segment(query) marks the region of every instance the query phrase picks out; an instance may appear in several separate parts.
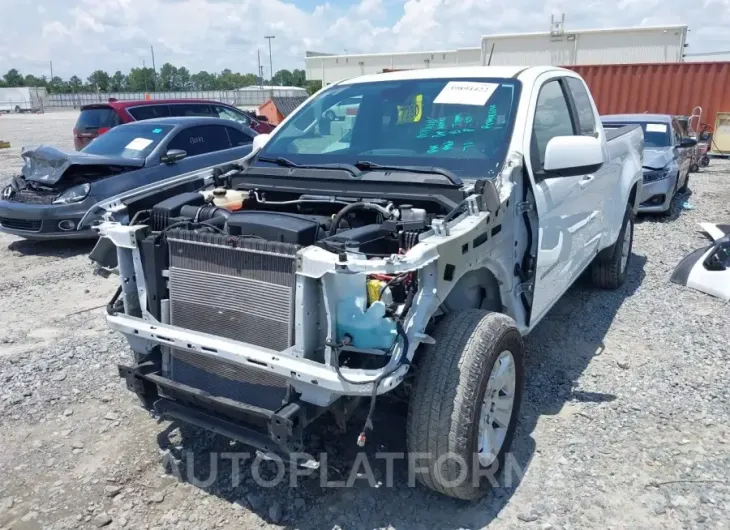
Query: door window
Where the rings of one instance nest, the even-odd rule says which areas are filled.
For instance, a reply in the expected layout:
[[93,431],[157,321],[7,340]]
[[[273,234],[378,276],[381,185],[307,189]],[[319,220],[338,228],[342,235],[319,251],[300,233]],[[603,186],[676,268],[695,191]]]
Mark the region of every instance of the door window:
[[531,162],[535,173],[542,172],[547,144],[553,138],[559,136],[571,136],[575,134],[571,113],[561,85],[560,80],[551,80],[542,86],[538,97],[532,133],[531,148]]
[[194,156],[231,148],[231,143],[224,127],[215,125],[205,125],[187,128],[181,131],[173,138],[168,146],[168,149],[180,149],[186,152],[188,156]]
[[223,119],[227,119],[233,121],[241,123],[247,126],[251,126],[251,119],[247,115],[242,112],[237,112],[230,108],[223,106],[218,106],[214,105],[213,110],[216,116]]
[[253,138],[247,134],[240,130],[232,127],[225,127],[229,137],[231,145],[235,147],[252,144]]
[[595,117],[589,94],[583,82],[578,79],[568,77],[567,84],[573,98],[577,112],[580,129],[580,134],[591,136],[595,134]]

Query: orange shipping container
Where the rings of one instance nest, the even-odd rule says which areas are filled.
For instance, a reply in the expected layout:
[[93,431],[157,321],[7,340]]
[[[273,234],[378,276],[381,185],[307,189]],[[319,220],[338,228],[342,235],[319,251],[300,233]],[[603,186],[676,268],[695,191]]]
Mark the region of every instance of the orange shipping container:
[[714,127],[717,112],[730,112],[730,62],[699,62],[697,63],[670,63],[574,66],[568,67],[581,75],[586,81],[596,102],[600,114],[633,113],[656,113],[680,115],[689,115],[695,106],[702,107],[702,122]]

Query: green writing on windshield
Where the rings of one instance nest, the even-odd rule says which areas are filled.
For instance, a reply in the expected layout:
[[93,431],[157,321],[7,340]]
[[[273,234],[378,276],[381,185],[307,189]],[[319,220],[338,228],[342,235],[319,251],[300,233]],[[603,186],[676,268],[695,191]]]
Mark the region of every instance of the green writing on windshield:
[[495,105],[489,105],[487,115],[484,124],[480,128],[485,130],[489,130],[493,127],[497,117],[497,110]]

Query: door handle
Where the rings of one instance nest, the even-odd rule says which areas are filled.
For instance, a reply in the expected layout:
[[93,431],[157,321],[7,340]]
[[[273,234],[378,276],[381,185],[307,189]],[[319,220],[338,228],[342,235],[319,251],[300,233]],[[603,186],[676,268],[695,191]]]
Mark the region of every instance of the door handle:
[[594,181],[595,177],[594,175],[586,175],[581,179],[579,183],[581,187],[582,188],[586,188],[590,183]]

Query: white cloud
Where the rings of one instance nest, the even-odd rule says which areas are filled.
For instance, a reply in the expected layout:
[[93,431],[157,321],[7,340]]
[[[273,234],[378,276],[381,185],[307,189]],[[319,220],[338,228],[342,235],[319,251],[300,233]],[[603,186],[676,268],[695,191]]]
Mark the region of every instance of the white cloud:
[[342,5],[336,0],[323,0],[315,7],[308,1],[306,9],[297,7],[297,0],[58,0],[38,6],[39,17],[28,17],[24,0],[4,0],[3,16],[0,20],[0,50],[12,50],[12,54],[0,52],[0,75],[14,66],[24,73],[44,74],[49,60],[53,61],[55,74],[65,77],[75,74],[84,77],[96,69],[127,71],[145,60],[150,64],[150,45],[154,45],[157,67],[166,62],[187,66],[191,70],[219,71],[224,68],[245,72],[255,72],[258,48],[268,71],[268,45],[263,37],[268,34],[277,35],[272,43],[274,68],[302,68],[305,50],[341,53],[346,49],[351,53],[429,50],[479,45],[480,36],[486,34],[547,30],[550,14],[566,13],[566,27],[570,29],[682,23],[690,25],[688,52],[730,50],[730,0],[701,0],[690,10],[684,0],[620,0],[612,3],[598,0],[361,0],[353,5]]

